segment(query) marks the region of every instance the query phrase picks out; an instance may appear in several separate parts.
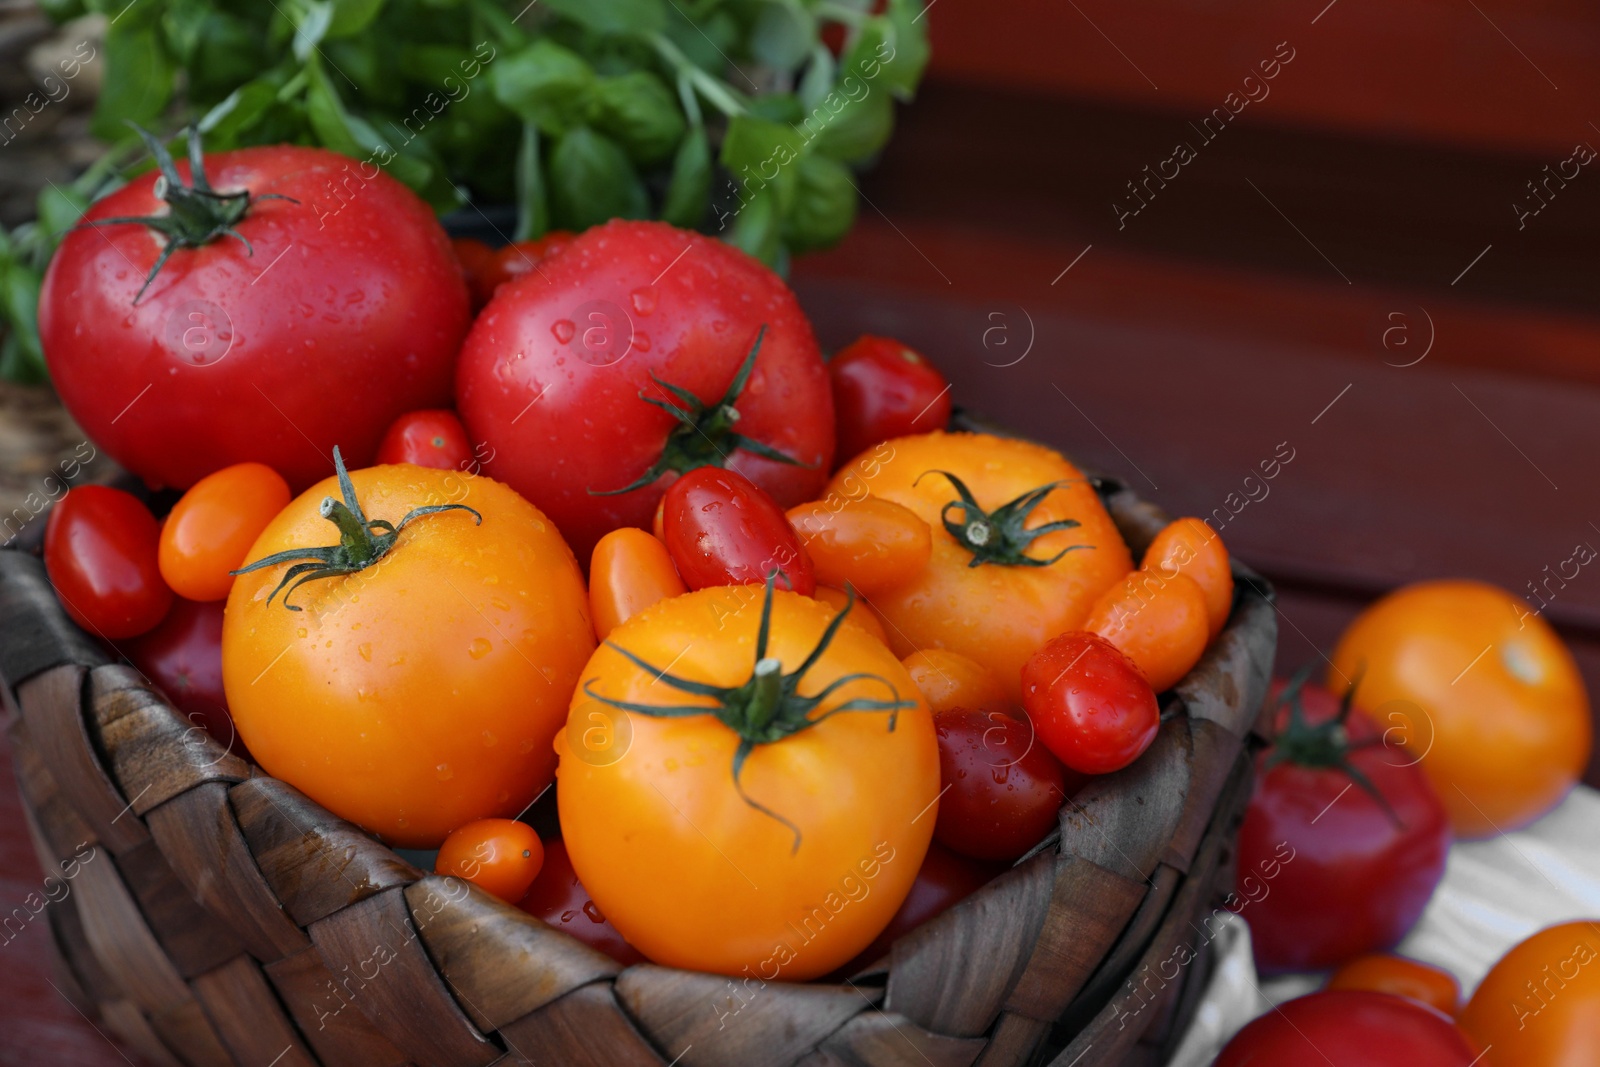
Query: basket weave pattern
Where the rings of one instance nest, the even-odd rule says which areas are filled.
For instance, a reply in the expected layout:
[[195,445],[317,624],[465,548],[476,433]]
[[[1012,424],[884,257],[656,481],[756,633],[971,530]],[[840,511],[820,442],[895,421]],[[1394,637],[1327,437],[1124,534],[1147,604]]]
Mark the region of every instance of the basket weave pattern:
[[[1010,1067],[1049,1060],[1060,1067],[1152,1062],[1180,1027],[1208,965],[1195,924],[1231,881],[1229,848],[1250,789],[1254,735],[1277,632],[1270,586],[1236,565],[1240,593],[1227,629],[1176,691],[1155,744],[1133,767],[1096,780],[1062,810],[1059,830],[1039,851],[953,909],[897,941],[889,957],[841,985],[761,983],[644,965],[629,968],[462,882],[425,873],[288,786],[229,753],[186,721],[130,667],[114,663],[64,616],[36,557],[0,551],[0,662],[10,744],[29,827],[44,870],[70,883],[71,893],[46,908],[64,991],[152,1064],[365,1067],[549,1064],[606,1067],[778,1067]],[[1118,489],[1106,501],[1130,545],[1139,553],[1165,520],[1155,509]],[[1176,979],[1139,980],[1186,943],[1200,951]]]

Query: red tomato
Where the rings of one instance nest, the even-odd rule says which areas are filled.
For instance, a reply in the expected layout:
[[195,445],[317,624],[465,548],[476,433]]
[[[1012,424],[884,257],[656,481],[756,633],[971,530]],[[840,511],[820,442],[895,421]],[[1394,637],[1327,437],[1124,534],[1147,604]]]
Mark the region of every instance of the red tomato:
[[1065,769],[1036,738],[1028,721],[1000,712],[953,710],[935,716],[935,728],[939,743],[941,788],[934,838],[955,852],[980,860],[1010,861],[1018,858],[1056,827],[1058,811],[1069,794]]
[[846,978],[887,955],[894,942],[904,935],[942,914],[1006,870],[1006,865],[981,862],[948,850],[935,841],[931,843],[910,892],[888,925],[866,949],[837,973]]
[[487,304],[501,285],[518,279],[539,269],[542,263],[571,245],[577,236],[569,231],[558,230],[549,232],[537,239],[512,243],[491,253],[492,259],[489,267],[484,273],[479,292],[483,304]]
[[1159,707],[1153,690],[1135,664],[1106,639],[1086,631],[1070,631],[1050,641],[1027,661],[1022,670],[1023,704],[1042,741],[1067,767],[1085,774],[1108,774],[1133,762],[1153,741],[1159,727]]
[[610,956],[624,966],[647,962],[646,958],[623,938],[603,915],[579,880],[571,864],[564,842],[554,840],[545,843],[544,862],[538,876],[518,905],[521,909],[589,946]]
[[[1416,922],[1443,874],[1451,833],[1446,813],[1414,757],[1398,746],[1389,747],[1364,713],[1320,687],[1305,685],[1298,695],[1282,683],[1274,688],[1280,732],[1273,748],[1260,758],[1254,796],[1247,810],[1238,845],[1238,907],[1251,925],[1256,961],[1262,973],[1323,969],[1396,944]],[[1382,803],[1368,792],[1363,780],[1382,797]]]
[[103,486],[88,485],[72,489],[52,507],[47,521],[44,542],[44,560],[48,574],[69,616],[80,626],[111,642],[150,631],[162,620],[172,603],[172,593],[161,578],[158,560],[159,531],[156,520],[142,502],[127,492]]
[[867,334],[835,354],[828,364],[836,419],[836,460],[849,460],[877,443],[899,437],[945,429],[953,410],[947,381],[920,354],[897,341]]
[[1448,1018],[1432,1008],[1395,995],[1361,990],[1341,990],[1315,993],[1294,999],[1260,1016],[1232,1039],[1215,1062],[1214,1067],[1376,1067],[1470,1067],[1477,1062],[1478,1052],[1470,1041]]
[[482,241],[469,238],[455,238],[451,243],[467,284],[474,311],[481,309],[493,295],[493,286],[489,284],[489,276],[494,267],[496,252]]
[[463,425],[454,411],[447,409],[429,409],[405,413],[392,423],[380,443],[376,464],[408,463],[442,470],[467,470],[474,457]]
[[545,851],[538,835],[531,826],[513,819],[487,818],[470,822],[450,833],[443,842],[436,858],[435,870],[437,874],[464,878],[492,895],[512,903],[520,902],[539,873],[545,859]]
[[691,590],[723,585],[762,584],[775,568],[779,573],[778,586],[809,596],[815,589],[813,567],[784,513],[766,492],[738,472],[711,467],[695,469],[674,482],[664,497],[663,525],[665,542],[687,587]]
[[183,495],[161,525],[158,560],[163,580],[179,596],[198,601],[223,601],[235,583],[232,571],[244,564],[246,555],[262,531],[291,501],[290,487],[281,476],[261,463],[242,463],[206,475]]
[[457,371],[457,405],[473,439],[493,449],[484,472],[510,485],[551,517],[580,558],[586,558],[601,535],[620,526],[648,527],[655,505],[674,475],[702,466],[726,466],[752,479],[785,507],[818,497],[833,456],[833,412],[826,371],[807,320],[790,290],[766,267],[723,242],[658,223],[617,220],[587,231],[520,283],[503,287],[477,320],[462,350]]
[[123,644],[122,649],[133,666],[162,691],[181,714],[235,754],[247,759],[252,758],[235,730],[228,708],[222,680],[221,647],[224,603],[220,601],[201,603],[175,597],[170,611],[156,628]]
[[[67,232],[45,275],[39,305],[39,329],[52,380],[72,416],[106,453],[153,485],[186,488],[214,470],[244,461],[265,462],[298,490],[331,473],[331,449],[338,444],[352,469],[369,465],[385,427],[400,413],[449,401],[453,362],[471,317],[465,283],[446,236],[429,207],[394,178],[325,149],[281,145],[219,153],[205,160],[211,188],[243,196],[206,197],[185,189],[191,173],[187,160],[145,174],[91,206],[85,220],[158,216],[164,222],[203,211],[243,215],[200,247],[178,249],[143,288],[164,247],[162,236],[137,222],[86,226]],[[334,182],[350,192],[333,197]]]

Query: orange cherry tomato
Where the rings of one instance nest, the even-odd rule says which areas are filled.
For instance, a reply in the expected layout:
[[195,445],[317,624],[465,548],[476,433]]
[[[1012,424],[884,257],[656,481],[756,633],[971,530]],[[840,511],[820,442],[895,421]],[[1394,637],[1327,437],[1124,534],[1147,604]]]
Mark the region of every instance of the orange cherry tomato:
[[913,579],[927,566],[932,550],[931,528],[918,515],[900,504],[871,496],[855,500],[837,496],[829,500],[806,503],[789,510],[786,514],[810,557],[819,582],[838,587],[848,583],[865,592],[874,592]]
[[1508,951],[1490,970],[1458,1017],[1460,1028],[1487,1050],[1483,1062],[1490,1067],[1593,1067],[1600,1062],[1600,920],[1585,920],[1552,926],[1537,932]]
[[1006,713],[1012,709],[1004,687],[992,670],[971,658],[946,649],[932,648],[915,652],[904,658],[903,664],[936,716],[947,711],[958,709]]
[[1109,589],[1095,602],[1083,627],[1111,642],[1137,665],[1154,691],[1160,693],[1177,683],[1201,659],[1208,641],[1209,625],[1205,594],[1197,583],[1182,573],[1169,578],[1140,569]]
[[1439,795],[1458,837],[1483,837],[1514,829],[1548,811],[1566,795],[1587,765],[1593,738],[1589,701],[1575,663],[1557,635],[1526,601],[1494,586],[1469,580],[1419,583],[1391,593],[1364,611],[1343,634],[1331,658],[1329,686],[1340,690],[1360,676],[1362,698],[1390,740],[1405,747],[1420,763]]
[[436,859],[435,870],[437,874],[463,878],[496,897],[514,904],[523,898],[541,870],[544,860],[544,848],[538,834],[531,826],[516,820],[500,818],[486,818],[471,822],[450,833],[441,846]]
[[235,580],[230,572],[240,566],[255,539],[291,501],[290,488],[284,478],[263,463],[247,462],[227,467],[204,477],[184,494],[170,512],[160,534],[158,561],[161,574],[168,586],[182,598],[202,602],[226,599]]
[[665,537],[665,494],[658,503],[654,512],[651,529],[653,535],[664,543]]
[[1330,978],[1327,989],[1362,989],[1402,996],[1434,1008],[1453,1018],[1460,1008],[1460,985],[1455,977],[1443,969],[1398,955],[1379,953],[1356,958],[1339,967]]
[[[858,594],[847,620],[847,624],[853,622],[861,626],[887,646],[889,642],[886,629],[881,618],[873,608]],[[850,598],[845,591],[832,587],[818,585],[811,595],[815,599],[831,606],[836,610],[842,610]]]
[[1205,595],[1210,638],[1214,639],[1221,631],[1231,610],[1234,585],[1227,551],[1219,535],[1200,519],[1189,517],[1175,520],[1165,527],[1152,542],[1144,555],[1143,568],[1169,578],[1181,573],[1194,581]]
[[607,534],[596,544],[591,561],[589,591],[591,611],[596,637],[603,641],[617,625],[661,601],[688,592],[664,544],[650,533],[633,527],[622,527]]
[[492,263],[482,276],[481,289],[485,303],[503,283],[516,280],[535,271],[542,262],[563,250],[572,243],[576,235],[569,231],[553,230],[534,240],[514,242],[494,252]]

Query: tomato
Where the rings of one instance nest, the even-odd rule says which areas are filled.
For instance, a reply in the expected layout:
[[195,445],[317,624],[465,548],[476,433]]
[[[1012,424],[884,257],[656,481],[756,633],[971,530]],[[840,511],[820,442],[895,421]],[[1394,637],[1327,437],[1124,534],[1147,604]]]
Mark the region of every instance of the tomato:
[[843,461],[855,457],[873,445],[894,438],[944,429],[951,418],[950,384],[919,353],[890,338],[864,335],[834,355],[828,365],[836,418],[836,457]]
[[[223,633],[224,688],[240,733],[263,768],[331,810],[402,848],[435,848],[451,830],[477,818],[516,815],[551,781],[555,763],[551,746],[583,663],[594,646],[586,593],[576,561],[547,518],[511,490],[490,479],[404,464],[354,471],[342,486],[330,478],[298,497],[261,533],[228,600]],[[338,546],[317,550],[330,539],[329,520],[339,529]]]
[[[298,490],[327,475],[335,443],[358,467],[371,462],[384,429],[402,412],[448,402],[454,358],[471,319],[465,283],[447,238],[428,205],[388,174],[324,149],[282,145],[213,154],[203,168],[220,197],[191,190],[189,161],[171,165],[163,148],[156,154],[162,165],[93,204],[82,227],[67,232],[46,272],[39,302],[39,330],[52,381],[75,421],[116,461],[153,485],[187,488],[212,471],[244,461],[264,462]],[[150,226],[117,220],[155,216],[168,226],[189,219],[196,247],[178,249],[150,276],[170,245]],[[227,230],[210,228],[215,214],[232,221]]]
[[1396,944],[1415,924],[1443,875],[1451,834],[1444,808],[1423,775],[1402,750],[1383,744],[1384,737],[1347,694],[1343,700],[1320,688],[1303,684],[1303,676],[1274,688],[1279,733],[1272,748],[1258,759],[1256,787],[1241,829],[1238,850],[1238,909],[1250,922],[1257,966],[1264,973],[1324,969]]
[[540,269],[542,263],[571,245],[577,235],[569,231],[555,230],[533,240],[513,242],[491,253],[492,263],[484,274],[479,292],[483,304],[487,304],[501,285],[521,278]]
[[835,474],[828,491],[850,501],[873,495],[906,506],[932,527],[933,547],[929,563],[917,577],[874,594],[872,603],[889,625],[892,649],[901,656],[929,647],[951,649],[986,665],[1001,679],[1012,702],[1020,702],[1020,670],[1030,655],[1052,637],[1081,625],[1096,597],[1133,569],[1130,552],[1097,495],[1082,473],[1057,452],[1025,441],[981,434],[942,432],[890,440]]
[[451,832],[440,847],[435,864],[435,874],[464,878],[496,897],[514,904],[522,900],[539,873],[545,858],[544,846],[532,826],[513,819],[487,818],[472,821]]
[[493,295],[494,287],[490,282],[490,275],[494,268],[496,251],[483,242],[472,238],[455,238],[451,243],[466,282],[474,311],[481,309]]
[[954,709],[934,717],[940,752],[941,790],[935,838],[952,851],[980,860],[1014,861],[1056,827],[1058,810],[1068,797],[1065,769],[1036,737],[1029,721],[1007,713]]
[[1528,603],[1494,586],[1470,581],[1443,581],[1414,584],[1390,594],[1365,610],[1346,630],[1333,653],[1328,680],[1360,677],[1364,699],[1427,772],[1459,837],[1489,836],[1524,825],[1558,804],[1581,776],[1588,763],[1593,736],[1589,702],[1581,676],[1559,637]]
[[[228,710],[222,679],[221,644],[224,610],[222,601],[198,602],[175,598],[165,618],[152,631],[129,640],[121,646],[129,661],[162,692],[191,725],[204,731],[237,756],[253,758],[239,739]],[[198,744],[201,736],[191,732],[185,743]]]
[[904,658],[903,663],[935,715],[954,709],[1009,712],[1011,704],[999,679],[985,666],[965,656],[943,649],[923,649]]
[[1461,1028],[1485,1048],[1487,1067],[1595,1067],[1600,1064],[1600,922],[1585,920],[1554,925],[1538,931],[1509,950],[1489,971],[1458,1018]]
[[525,911],[589,946],[610,956],[624,966],[647,962],[643,954],[625,941],[594,903],[574,871],[564,843],[559,839],[545,843],[544,863],[532,885],[518,906]]
[[1139,570],[1105,591],[1092,607],[1081,628],[1106,638],[1135,663],[1155,691],[1164,692],[1183,678],[1202,657],[1208,640],[1209,626],[1205,595],[1194,581],[1181,573],[1166,578],[1147,570]]
[[474,441],[485,442],[492,454],[483,467],[549,514],[578,553],[585,556],[603,534],[622,525],[645,527],[672,477],[700,466],[728,467],[752,479],[786,508],[818,496],[833,457],[833,416],[826,369],[806,318],[785,283],[759,262],[721,241],[658,223],[617,220],[589,230],[519,283],[504,286],[476,321],[461,352],[457,370],[457,405]]
[[604,640],[616,626],[660,601],[683,594],[687,590],[665,545],[653,535],[633,527],[624,527],[605,535],[595,547],[590,568],[589,594],[591,611],[597,638]]
[[443,470],[468,470],[475,458],[464,428],[454,411],[447,409],[429,409],[402,414],[387,430],[379,447],[376,462],[380,464],[408,463]]
[[853,501],[840,498],[806,504],[789,510],[787,516],[813,564],[820,582],[838,587],[848,584],[868,594],[916,577],[926,566],[933,550],[930,526],[909,509],[890,501],[869,497]]
[[886,956],[896,940],[940,915],[975,892],[1007,869],[1005,865],[986,863],[949,851],[936,841],[930,844],[922,865],[907,897],[888,925],[858,957],[842,969],[842,978],[846,978]]
[[1312,1064],[1329,1067],[1472,1067],[1480,1062],[1471,1041],[1444,1014],[1405,998],[1363,989],[1314,993],[1291,1000],[1257,1018],[1234,1037],[1216,1060],[1214,1067],[1305,1067]]
[[780,586],[808,596],[816,588],[812,564],[783,512],[768,494],[738,472],[706,466],[689,472],[674,482],[663,497],[663,539],[686,585],[693,590],[717,585],[760,584],[776,570]]
[[243,563],[246,553],[268,523],[291,501],[289,486],[274,470],[260,463],[244,463],[222,469],[200,479],[176,503],[161,526],[158,560],[162,578],[178,596],[197,601],[219,601],[226,598],[235,580],[231,572]]
[[1135,664],[1106,639],[1086,631],[1069,631],[1050,641],[1029,659],[1022,669],[1023,705],[1043,744],[1069,768],[1084,774],[1108,774],[1130,764],[1150,746],[1159,728],[1160,711],[1154,691]]
[[1219,535],[1199,518],[1180,518],[1168,524],[1154,539],[1145,554],[1142,568],[1167,578],[1181,573],[1195,582],[1204,594],[1209,625],[1209,636],[1212,640],[1221,632],[1231,611],[1234,585],[1228,552]]
[[43,550],[45,567],[57,594],[73,622],[105,639],[113,641],[148,632],[162,620],[172,603],[172,594],[161,578],[158,560],[158,523],[143,503],[129,493],[97,484],[73,488],[50,509],[46,525]]
[[1460,1007],[1460,985],[1455,976],[1438,967],[1392,954],[1374,954],[1359,957],[1341,966],[1330,978],[1326,989],[1364,989],[1408,998],[1433,1008],[1453,1018]]
[[[938,814],[939,756],[931,716],[903,667],[880,642],[815,600],[777,589],[714,586],[663,602],[618,627],[589,661],[573,699],[568,728],[557,738],[560,822],[572,863],[601,910],[630,942],[659,964],[716,973],[800,981],[827,974],[859,953],[884,928],[905,898],[923,858]],[[595,721],[609,713],[615,726],[609,737],[593,737]]]
[[877,614],[859,595],[852,600],[849,593],[843,590],[826,586],[817,586],[811,594],[813,598],[831,607],[837,611],[843,611],[847,604],[852,604],[849,617],[849,624],[858,625],[869,632],[879,641],[887,646],[889,637],[881,619]]

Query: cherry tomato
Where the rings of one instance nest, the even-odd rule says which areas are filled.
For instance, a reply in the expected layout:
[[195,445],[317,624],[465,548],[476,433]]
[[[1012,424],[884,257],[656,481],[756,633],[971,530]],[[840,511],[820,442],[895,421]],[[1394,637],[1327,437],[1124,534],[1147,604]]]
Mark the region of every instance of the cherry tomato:
[[1205,596],[1198,584],[1182,573],[1167,577],[1140,569],[1104,592],[1091,609],[1081,628],[1101,635],[1122,651],[1139,668],[1154,691],[1163,692],[1181,680],[1202,657],[1209,638],[1209,625]]
[[610,956],[624,966],[647,962],[646,957],[625,940],[607,920],[581,883],[573,868],[564,842],[558,839],[545,843],[544,863],[537,877],[519,904],[519,908],[591,947]]
[[1401,997],[1362,989],[1313,993],[1293,1000],[1265,1013],[1240,1031],[1217,1058],[1214,1067],[1433,1067],[1469,1067],[1480,1062],[1472,1042],[1448,1018],[1433,1009]]
[[474,457],[465,429],[455,412],[448,409],[427,409],[405,413],[390,425],[379,447],[376,464],[408,463],[436,469],[461,471],[469,468]]
[[1058,811],[1068,795],[1065,769],[1036,737],[1029,722],[1012,714],[954,709],[935,716],[935,728],[939,743],[941,790],[934,838],[955,852],[980,860],[1009,861],[1017,859],[1056,826]]
[[1108,774],[1133,762],[1153,741],[1159,727],[1159,709],[1154,690],[1133,662],[1104,637],[1085,631],[1069,631],[1050,641],[1027,661],[1022,671],[1023,704],[1044,745],[1069,768],[1085,774]]
[[535,272],[543,262],[561,252],[573,242],[577,235],[569,231],[555,230],[533,240],[514,242],[491,252],[492,262],[484,274],[479,292],[485,305],[501,285],[513,281]]
[[652,534],[659,540],[664,540],[664,519],[665,495],[658,501],[653,513],[651,529]]
[[927,565],[932,553],[932,537],[929,525],[907,508],[887,500],[869,496],[854,500],[842,497],[805,504],[789,510],[787,516],[813,564],[819,582],[839,587],[849,584],[869,593],[915,578]]
[[950,851],[935,841],[930,846],[908,896],[887,926],[866,949],[837,973],[846,978],[887,955],[894,942],[904,935],[942,914],[1006,870],[1006,865],[979,861]]
[[[887,646],[889,642],[887,632],[881,618],[861,596],[856,595],[848,621],[859,625]],[[832,587],[819,585],[813,590],[812,597],[838,610],[843,610],[850,597],[845,591]]]
[[480,310],[493,295],[493,287],[489,285],[489,277],[494,265],[495,251],[482,241],[470,238],[455,238],[451,243],[466,280],[474,312]]
[[172,704],[192,725],[201,728],[236,755],[251,758],[242,740],[238,738],[228,708],[223,686],[221,642],[224,608],[222,601],[199,602],[176,598],[163,621],[149,632],[127,641],[121,648],[131,663],[166,695]]
[[633,527],[623,527],[602,537],[595,547],[590,568],[589,593],[592,618],[597,639],[604,640],[616,626],[660,601],[683,594],[687,590],[665,545],[653,535]]
[[450,833],[441,845],[436,859],[435,872],[440,875],[461,877],[500,899],[515,903],[523,898],[539,873],[545,859],[545,851],[538,835],[531,826],[513,819],[487,818],[470,822]]
[[251,546],[272,519],[288,505],[292,496],[287,482],[271,468],[259,463],[240,463],[209,474],[184,493],[161,526],[158,559],[162,578],[178,596],[197,601],[219,601],[226,598],[234,582],[232,571],[242,565]]
[[1209,637],[1213,639],[1220,633],[1231,611],[1234,584],[1227,551],[1219,535],[1198,518],[1180,518],[1167,525],[1151,543],[1144,556],[1143,569],[1169,578],[1181,573],[1194,581],[1204,594],[1209,625]]
[[52,507],[47,521],[44,542],[44,560],[49,577],[69,616],[80,626],[112,642],[149,631],[161,621],[171,605],[172,593],[161,577],[158,559],[159,530],[156,520],[142,502],[125,491],[88,484],[71,490]]
[[913,653],[902,660],[935,715],[954,709],[1009,712],[1012,706],[1000,681],[988,667],[956,652],[938,648],[930,648]]
[[952,411],[948,382],[918,353],[893,339],[865,335],[835,354],[828,364],[836,415],[837,459],[844,463],[876,444],[898,437],[945,429]]
[[1364,989],[1408,998],[1433,1008],[1453,1018],[1460,1008],[1460,985],[1454,975],[1440,968],[1397,955],[1381,953],[1359,957],[1341,966],[1330,978],[1326,989]]
[[1279,732],[1273,748],[1259,757],[1255,790],[1239,835],[1236,910],[1250,922],[1257,966],[1264,973],[1325,969],[1361,955],[1391,948],[1412,928],[1442,877],[1451,835],[1445,811],[1413,757],[1403,749],[1382,744],[1384,736],[1359,709],[1322,688],[1289,684],[1274,687]]
[[700,467],[682,476],[666,491],[663,513],[664,540],[681,576],[690,590],[721,585],[762,584],[774,569],[779,571],[778,586],[809,596],[816,588],[812,564],[782,510],[766,492],[738,472],[714,467]]
[[1459,1017],[1461,1029],[1485,1047],[1488,1067],[1593,1067],[1600,1062],[1600,921],[1586,920],[1552,926],[1538,931],[1508,951],[1488,972]]

